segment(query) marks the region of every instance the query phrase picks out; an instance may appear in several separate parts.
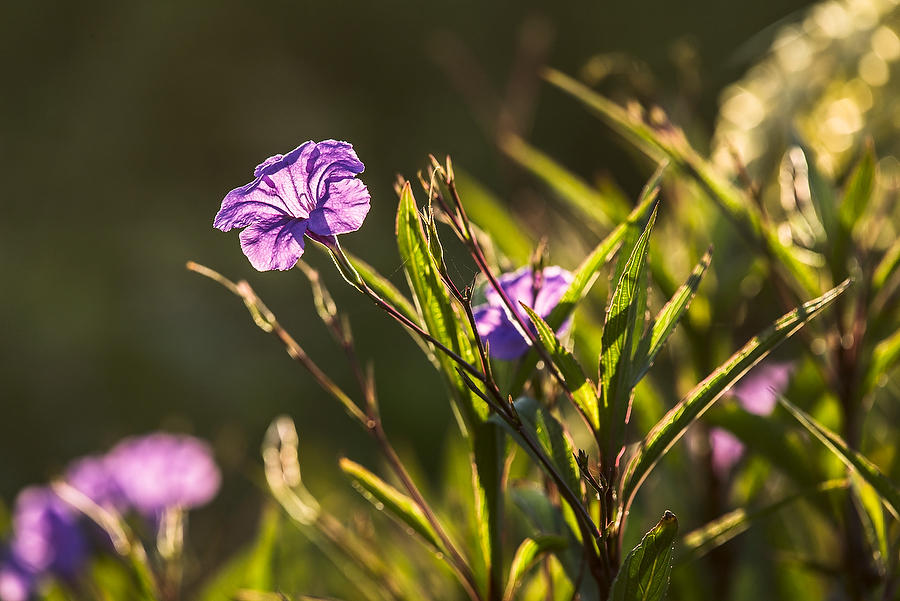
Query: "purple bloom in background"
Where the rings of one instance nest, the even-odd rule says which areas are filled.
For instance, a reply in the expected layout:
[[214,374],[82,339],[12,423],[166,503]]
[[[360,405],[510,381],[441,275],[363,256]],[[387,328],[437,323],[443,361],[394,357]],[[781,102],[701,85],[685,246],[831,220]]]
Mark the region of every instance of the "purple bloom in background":
[[73,461],[66,471],[65,478],[68,484],[102,507],[121,511],[126,508],[127,502],[123,493],[109,469],[107,457],[103,456],[86,456]]
[[24,569],[14,557],[10,557],[0,562],[0,601],[26,601],[30,598],[35,586],[35,575]]
[[212,451],[206,443],[194,437],[159,432],[144,436],[125,439],[113,448],[106,457],[106,466],[128,504],[144,515],[154,517],[169,507],[179,507],[187,509],[203,505],[210,501],[218,491],[221,480],[220,472],[214,461]]
[[[525,266],[513,272],[501,275],[498,279],[500,286],[515,306],[517,312],[529,326],[533,330],[529,319],[518,303],[523,303],[545,319],[557,304],[573,280],[572,274],[559,267],[553,266],[544,268],[535,282],[533,270],[530,266]],[[487,303],[474,308],[473,312],[479,336],[488,344],[490,353],[493,357],[504,360],[514,360],[525,354],[530,347],[529,342],[517,328],[513,322],[501,297],[492,287],[488,287],[485,292]],[[561,329],[565,329],[568,324],[564,324]]]
[[777,401],[777,396],[785,390],[788,384],[793,368],[792,363],[765,363],[754,368],[732,388],[731,394],[738,399],[745,410],[756,415],[770,415]]
[[[758,415],[770,415],[777,401],[777,397],[787,388],[793,367],[792,363],[782,363],[766,362],[754,368],[731,389],[730,394],[735,397],[746,411]],[[723,480],[743,455],[744,445],[728,431],[718,428],[710,429],[709,437],[712,468]]]
[[13,529],[13,536],[10,547],[15,559],[26,571],[34,573],[51,572],[64,576],[74,576],[82,566],[87,556],[87,544],[83,534],[78,525],[78,515],[48,487],[30,487],[21,491],[16,500],[12,523]]
[[234,228],[246,228],[240,233],[241,248],[256,270],[286,270],[292,268],[304,251],[304,234],[321,239],[358,230],[370,209],[370,196],[366,186],[355,176],[364,171],[364,166],[349,143],[332,140],[316,143],[308,141],[286,155],[274,155],[255,168],[253,182],[228,192],[214,221],[214,227],[226,232]]
[[739,439],[728,431],[721,428],[712,428],[709,433],[709,439],[712,467],[717,476],[722,480],[726,479],[731,470],[734,466],[742,457],[744,450],[744,446]]

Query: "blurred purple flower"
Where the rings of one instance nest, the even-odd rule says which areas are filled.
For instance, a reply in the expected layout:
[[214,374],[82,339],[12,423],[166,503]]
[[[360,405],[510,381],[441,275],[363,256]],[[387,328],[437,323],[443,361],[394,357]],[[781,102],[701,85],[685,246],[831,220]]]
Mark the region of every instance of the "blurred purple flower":
[[226,232],[234,228],[246,228],[240,233],[241,249],[257,270],[286,270],[292,268],[304,251],[304,234],[320,239],[355,231],[361,226],[370,208],[370,196],[366,186],[355,176],[364,171],[364,166],[349,143],[332,140],[316,143],[308,141],[286,155],[276,155],[267,159],[254,170],[254,180],[245,186],[237,188],[227,194],[214,221],[214,227]]
[[[782,363],[766,362],[754,368],[733,387],[730,392],[747,412],[759,415],[767,415],[771,413],[777,401],[777,396],[785,390],[788,384],[793,367],[792,363]],[[712,468],[720,478],[724,479],[743,455],[744,447],[740,440],[729,432],[719,428],[711,428],[709,435]]]
[[127,503],[124,494],[109,469],[107,458],[103,456],[86,456],[73,461],[66,471],[65,478],[68,484],[102,507],[119,511],[125,510]]
[[0,562],[0,601],[27,601],[31,596],[35,586],[35,575],[24,569],[14,557],[10,557]]
[[24,569],[33,573],[51,572],[63,576],[74,576],[82,566],[87,556],[87,543],[78,525],[78,515],[48,487],[29,487],[20,492],[16,500],[12,523],[13,537],[10,545],[13,556]]
[[221,479],[220,472],[214,461],[212,450],[204,441],[188,436],[157,432],[145,436],[125,439],[115,446],[106,457],[105,463],[117,486],[130,506],[146,516],[155,517],[167,508],[173,507],[190,508],[204,505],[212,499],[218,491]]
[[[519,307],[519,303],[523,303],[545,319],[557,304],[573,280],[572,274],[559,267],[553,266],[544,268],[535,279],[531,266],[525,266],[513,272],[501,275],[498,279],[500,286],[515,306],[517,312],[533,330],[526,313]],[[473,312],[479,336],[488,344],[490,353],[493,357],[504,360],[513,360],[525,354],[530,346],[528,341],[515,326],[502,299],[496,290],[488,286],[485,292],[487,303],[474,308]],[[561,329],[565,329],[569,324],[564,324]]]
[[709,441],[710,447],[712,468],[717,476],[722,480],[726,479],[731,470],[743,455],[744,447],[740,440],[728,431],[720,428],[712,428],[709,433]]
[[787,388],[793,368],[792,363],[781,363],[767,362],[755,367],[732,388],[731,394],[738,399],[745,410],[756,415],[770,415],[777,401],[777,396]]

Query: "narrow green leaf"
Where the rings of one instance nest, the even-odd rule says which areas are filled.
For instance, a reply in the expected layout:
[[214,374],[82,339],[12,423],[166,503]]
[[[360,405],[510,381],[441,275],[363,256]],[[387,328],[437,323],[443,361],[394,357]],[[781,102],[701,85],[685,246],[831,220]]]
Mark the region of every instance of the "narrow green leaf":
[[612,227],[612,218],[618,215],[624,215],[626,211],[621,206],[611,205],[616,199],[607,197],[549,157],[530,145],[523,139],[515,135],[509,135],[500,142],[501,149],[513,160],[543,182],[558,195],[558,197],[579,214],[604,230]]
[[837,479],[824,482],[802,491],[787,496],[762,508],[752,511],[742,508],[737,509],[725,514],[701,527],[683,536],[683,543],[686,548],[686,554],[679,558],[679,563],[695,560],[742,534],[759,521],[800,500],[817,496],[829,491],[846,489],[848,483],[846,479]]
[[[581,488],[580,474],[574,454],[574,449],[561,423],[545,408],[535,398],[523,397],[515,401],[514,406],[523,424],[537,440],[568,486],[577,493]],[[489,420],[500,425],[524,449],[538,462],[527,445],[517,432],[498,416],[494,415]]]
[[668,587],[673,558],[674,545],[678,526],[676,516],[667,510],[656,526],[646,534],[641,541],[626,557],[612,585],[609,597],[610,601],[660,601],[665,598]]
[[[602,268],[625,237],[629,229],[646,221],[656,199],[665,166],[661,166],[646,185],[638,202],[626,221],[616,227],[607,237],[602,240],[582,262],[574,273],[573,281],[549,316],[546,321],[551,328],[558,329],[574,312],[578,304],[587,296],[600,274]],[[514,378],[511,392],[514,396],[518,394],[534,370],[538,360],[537,352],[531,351],[521,361]]]
[[339,465],[341,470],[350,477],[360,493],[379,509],[384,509],[393,517],[410,528],[410,532],[414,532],[438,551],[445,552],[439,538],[422,511],[411,499],[364,467],[346,458],[341,458]]
[[885,518],[885,510],[880,496],[877,491],[856,472],[851,472],[851,490],[862,520],[876,562],[882,564],[889,556],[888,530]]
[[900,238],[897,238],[882,257],[874,271],[872,279],[872,293],[874,294],[881,290],[890,277],[895,273],[900,262]]
[[241,588],[255,588],[264,589],[272,587],[273,558],[279,532],[281,528],[281,512],[274,506],[269,506],[264,509],[257,537],[250,547],[226,563],[203,589],[198,598],[202,601],[209,601],[232,598],[235,592]]
[[586,376],[582,368],[570,351],[564,347],[548,324],[533,310],[523,304],[523,308],[527,313],[536,330],[540,342],[561,372],[567,388],[572,395],[577,408],[585,418],[595,433],[599,430],[599,420],[598,399],[595,385]]
[[681,130],[667,123],[657,128],[644,120],[643,115],[634,111],[627,111],[579,82],[558,71],[550,69],[545,74],[545,80],[579,100],[655,162],[670,161],[676,169],[694,178],[732,221],[748,230],[793,276],[802,289],[809,294],[817,294],[820,289],[816,272],[798,259],[792,249],[781,244],[777,231],[765,225],[758,210],[749,198],[716,170],[714,166],[692,148]]
[[511,563],[505,591],[503,595],[503,601],[512,601],[517,590],[522,583],[526,573],[536,565],[541,556],[550,551],[558,551],[566,548],[567,542],[564,538],[557,536],[545,536],[533,538],[527,538],[520,544],[515,553]]
[[811,433],[844,463],[848,468],[856,473],[877,491],[885,506],[895,519],[900,519],[900,489],[890,480],[871,462],[860,453],[850,448],[838,435],[826,428],[805,412],[794,405],[783,397],[779,397],[779,401],[799,423]]
[[607,310],[602,339],[601,372],[601,390],[603,402],[604,419],[610,456],[615,456],[624,441],[624,434],[633,390],[631,377],[634,348],[635,324],[641,311],[639,300],[641,296],[638,289],[643,275],[646,271],[646,265],[650,234],[654,225],[657,212],[655,208],[648,222],[629,257],[612,295]]
[[873,146],[869,143],[852,173],[847,184],[844,196],[839,209],[840,220],[848,232],[852,230],[865,211],[869,203],[875,187],[876,159]]
[[[451,298],[440,276],[438,265],[430,250],[431,246],[422,227],[417,207],[408,181],[402,191],[397,213],[396,228],[398,247],[410,287],[413,293],[421,322],[430,334],[465,360],[474,364],[477,356],[463,326],[465,322],[455,309]],[[489,412],[488,406],[466,388],[456,370],[453,361],[443,354],[436,353],[443,368],[442,372],[449,382],[467,428],[484,420]]]
[[[503,458],[499,435],[494,427],[484,423],[490,413],[488,406],[466,386],[456,369],[456,364],[443,353],[436,353],[442,374],[449,385],[460,420],[460,428],[472,446],[476,487],[476,510],[483,525],[479,530],[479,546],[482,551],[490,582],[487,588],[498,591],[502,574],[500,532],[502,517],[502,507],[500,490]],[[431,252],[437,242],[426,237],[409,183],[402,188],[397,214],[396,227],[399,253],[423,324],[430,334],[470,364],[476,364],[478,357],[465,325],[466,320],[454,304],[440,276],[440,266]],[[431,238],[437,238],[436,229],[430,229]]]
[[878,343],[872,351],[870,362],[866,370],[862,388],[863,394],[867,393],[873,389],[877,385],[880,378],[900,360],[900,330],[898,330]]
[[794,334],[797,330],[824,310],[850,285],[848,280],[823,295],[806,303],[776,320],[774,324],[753,338],[701,382],[681,401],[674,407],[652,428],[629,464],[623,479],[623,496],[625,507],[629,506],[638,488],[664,453],[676,443],[691,424],[711,407],[722,394],[745,373],[780,343]]
[[636,354],[634,374],[632,378],[632,386],[636,386],[652,365],[654,360],[689,306],[699,286],[701,280],[710,263],[712,250],[708,249],[687,280],[674,294],[653,320],[652,325],[641,340]]

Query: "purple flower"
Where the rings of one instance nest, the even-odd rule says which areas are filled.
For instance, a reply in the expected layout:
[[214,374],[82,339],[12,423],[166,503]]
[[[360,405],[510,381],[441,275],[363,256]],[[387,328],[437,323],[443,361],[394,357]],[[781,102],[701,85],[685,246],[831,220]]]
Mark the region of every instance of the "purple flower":
[[731,394],[737,398],[745,410],[756,415],[770,415],[777,401],[777,396],[783,392],[787,387],[793,368],[792,363],[781,363],[767,362],[755,367],[732,388]]
[[[523,303],[545,319],[557,304],[573,280],[572,274],[559,267],[553,266],[544,268],[535,279],[533,269],[528,265],[513,272],[501,275],[498,279],[500,286],[515,306],[516,311],[533,330],[527,315],[518,304]],[[488,287],[485,292],[487,303],[474,308],[474,315],[479,336],[488,344],[490,354],[496,358],[504,360],[514,360],[525,354],[530,346],[529,342],[514,324],[502,299],[495,289]],[[569,325],[565,323],[561,329],[565,329]]]
[[712,428],[709,433],[709,439],[712,468],[716,475],[722,480],[726,479],[731,470],[734,466],[742,457],[744,450],[744,446],[739,439],[728,431],[720,428]]
[[0,562],[0,601],[26,601],[30,598],[35,587],[35,575],[22,567],[14,556]]
[[286,155],[273,155],[255,168],[252,182],[226,194],[213,226],[225,232],[235,228],[246,228],[240,233],[241,248],[256,270],[286,270],[292,268],[304,251],[304,234],[319,239],[356,231],[362,224],[370,208],[370,196],[366,186],[355,177],[365,169],[350,143],[332,140],[316,143],[308,141]]
[[129,505],[146,516],[155,517],[167,508],[178,507],[187,509],[204,505],[217,494],[221,480],[220,472],[214,461],[212,451],[206,443],[194,437],[159,432],[144,436],[125,439],[115,446],[106,457],[106,467]]
[[[789,363],[766,362],[754,368],[731,389],[731,393],[746,411],[758,415],[770,415],[777,401],[777,396],[783,392],[788,385],[793,366]],[[709,433],[712,468],[723,480],[743,455],[744,445],[728,431],[718,428],[712,428]]]
[[46,487],[30,487],[21,491],[16,500],[12,523],[13,531],[11,550],[16,561],[27,571],[34,573],[52,572],[64,576],[74,576],[82,566],[87,556],[87,544],[83,534],[78,525],[78,515],[50,489]]
[[103,456],[86,456],[73,461],[66,471],[66,480],[68,484],[102,507],[119,511],[125,510],[127,503],[124,494],[109,469],[107,458]]

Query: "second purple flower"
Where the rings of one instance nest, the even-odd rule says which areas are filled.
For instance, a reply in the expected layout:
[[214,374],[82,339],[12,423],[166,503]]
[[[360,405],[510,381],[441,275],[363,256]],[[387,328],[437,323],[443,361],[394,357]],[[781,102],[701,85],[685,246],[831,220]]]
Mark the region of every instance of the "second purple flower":
[[[520,302],[534,310],[541,318],[546,319],[572,282],[573,277],[571,273],[557,266],[546,267],[535,276],[534,270],[528,265],[515,271],[501,275],[498,279],[500,286],[515,306],[517,312],[526,324],[530,325],[530,321],[524,311],[518,306]],[[530,347],[529,342],[515,325],[501,297],[495,289],[488,287],[485,292],[486,303],[474,308],[474,315],[479,335],[488,345],[491,356],[504,360],[514,360],[525,354]]]

